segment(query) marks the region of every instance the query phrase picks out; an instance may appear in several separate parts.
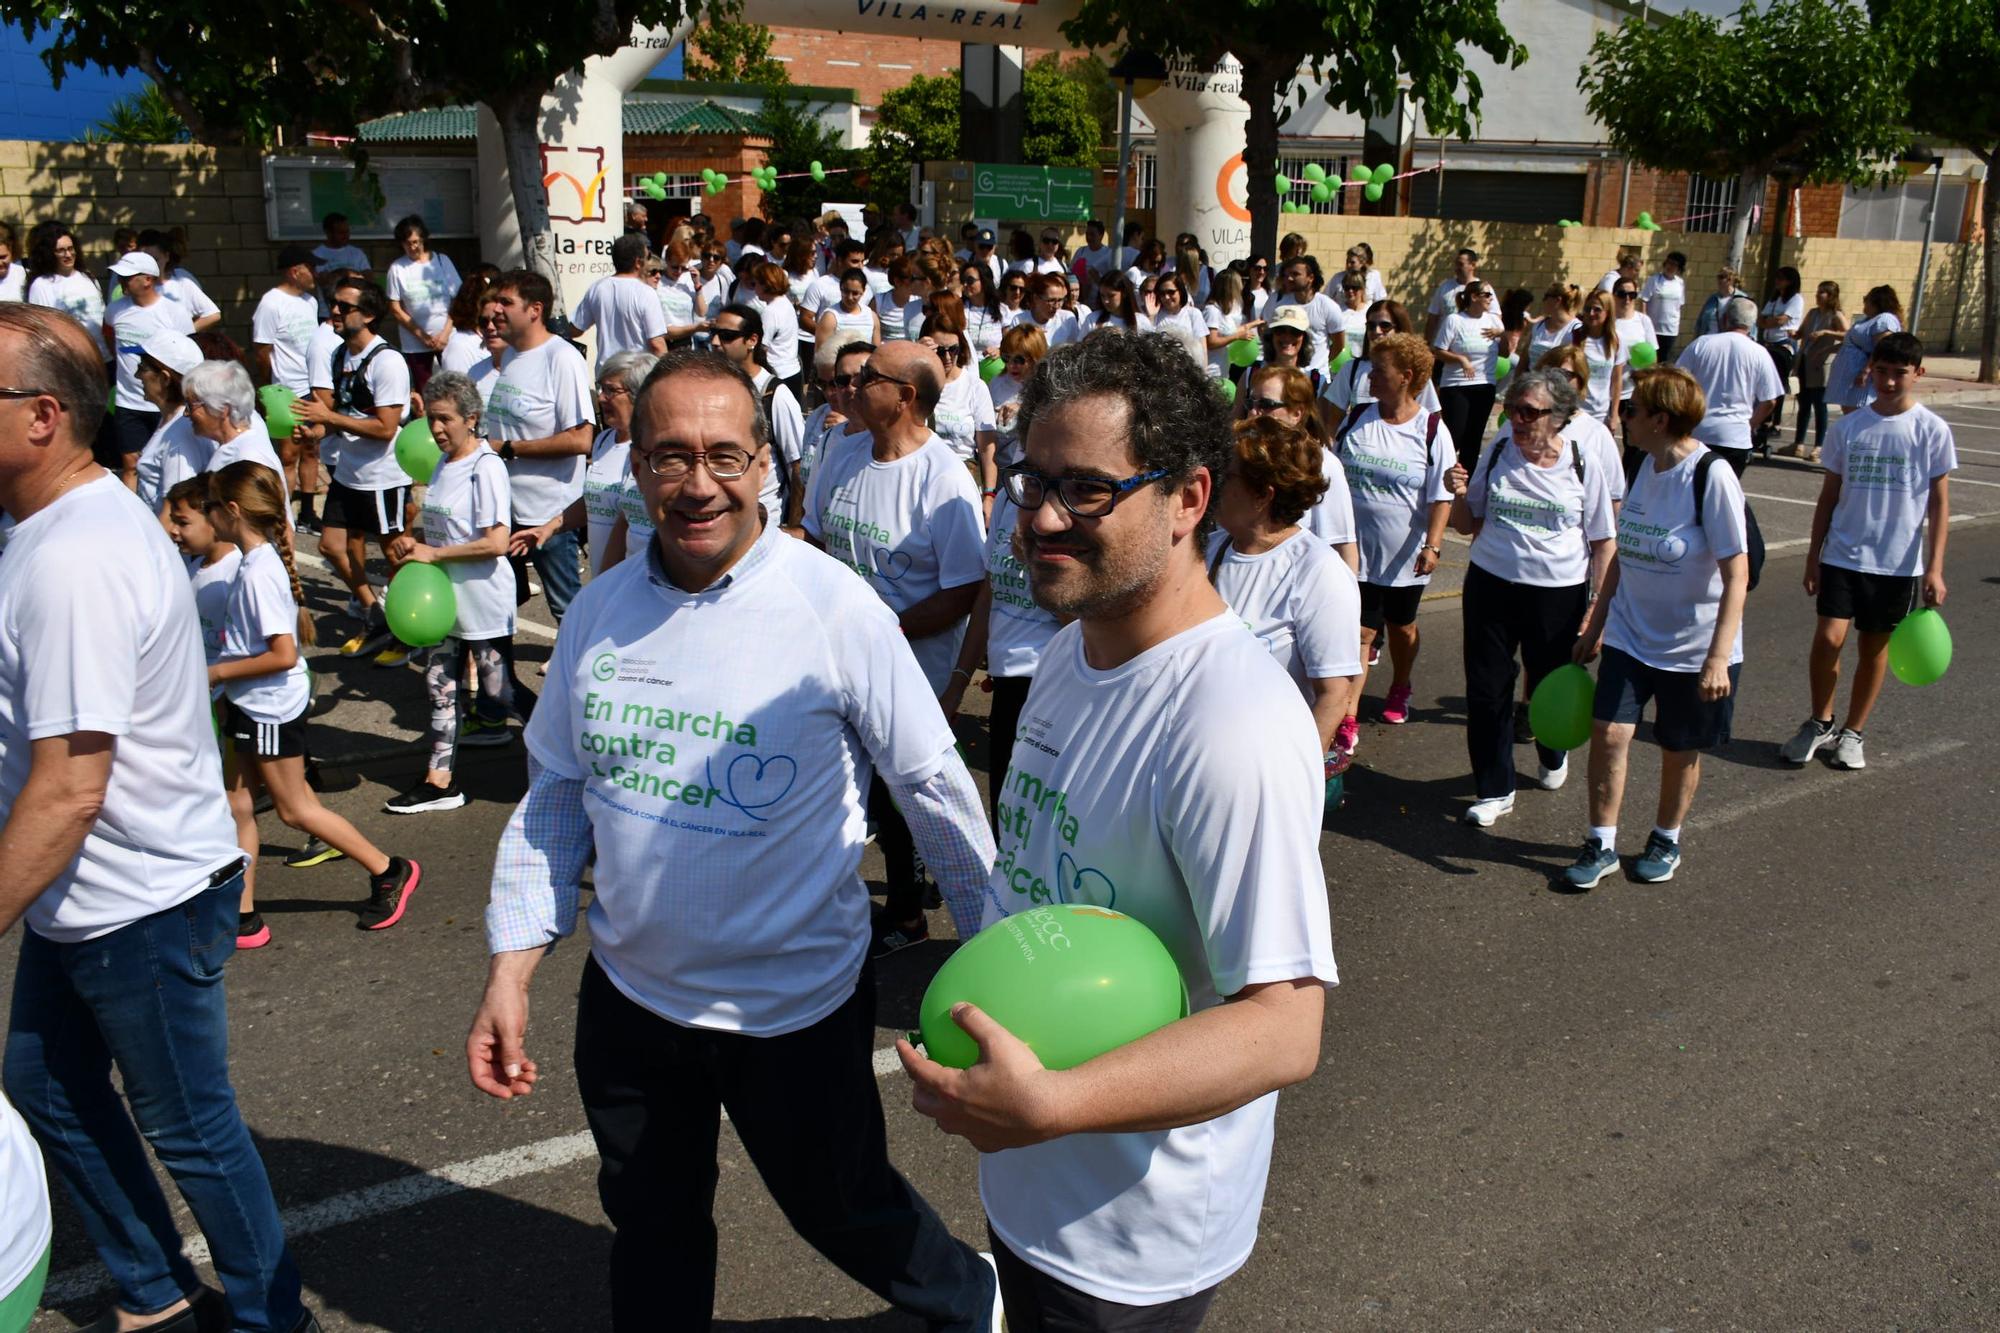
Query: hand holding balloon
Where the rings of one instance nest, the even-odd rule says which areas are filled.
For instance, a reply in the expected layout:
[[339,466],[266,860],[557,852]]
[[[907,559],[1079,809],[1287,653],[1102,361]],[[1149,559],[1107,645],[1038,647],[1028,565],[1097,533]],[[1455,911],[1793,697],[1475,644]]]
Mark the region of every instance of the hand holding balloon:
[[1028,1046],[971,1003],[954,1005],[949,1016],[978,1045],[978,1062],[966,1069],[947,1068],[919,1053],[906,1038],[897,1040],[896,1050],[913,1084],[912,1107],[937,1122],[939,1129],[966,1139],[984,1153],[1041,1143],[1065,1133],[1061,1116],[1063,1073],[1046,1069]]

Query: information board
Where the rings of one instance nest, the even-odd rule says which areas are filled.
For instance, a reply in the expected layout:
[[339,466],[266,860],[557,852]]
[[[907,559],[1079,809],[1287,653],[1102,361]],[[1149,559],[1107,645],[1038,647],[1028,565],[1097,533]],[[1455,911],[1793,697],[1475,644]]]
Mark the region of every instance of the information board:
[[1085,221],[1091,214],[1095,179],[1091,169],[1000,164],[976,164],[973,175],[975,214],[1012,220]]
[[346,214],[354,240],[392,239],[395,222],[414,213],[424,219],[434,238],[475,237],[478,233],[476,157],[420,158],[371,157],[366,176],[358,178],[351,162],[341,157],[268,156],[263,160],[267,229],[273,241],[316,241],[324,238],[320,219],[331,211]]

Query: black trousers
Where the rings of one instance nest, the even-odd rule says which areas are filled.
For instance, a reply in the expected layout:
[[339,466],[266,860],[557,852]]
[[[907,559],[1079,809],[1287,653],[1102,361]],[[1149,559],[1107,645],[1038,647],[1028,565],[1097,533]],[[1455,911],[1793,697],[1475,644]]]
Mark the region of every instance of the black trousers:
[[1771,414],[1759,432],[1760,443],[1778,431],[1782,424],[1785,400],[1785,392],[1789,390],[1789,380],[1795,357],[1795,351],[1790,345],[1766,343],[1765,347],[1777,371],[1781,384],[1781,391]]
[[[1478,799],[1505,796],[1517,789],[1513,752],[1516,653],[1525,665],[1530,691],[1550,672],[1569,662],[1587,605],[1588,583],[1564,587],[1543,587],[1507,582],[1475,564],[1468,569],[1461,599],[1467,708],[1467,746]],[[1536,751],[1544,767],[1557,768],[1564,755],[1537,742]]]
[[1678,335],[1657,335],[1657,343],[1658,363],[1664,365],[1671,363],[1678,340]]
[[1032,676],[994,677],[989,723],[989,815],[997,825],[997,800],[1004,790],[1021,714],[1032,683]]
[[1496,397],[1496,386],[1489,384],[1444,386],[1438,390],[1443,423],[1454,444],[1458,461],[1469,472],[1476,468],[1487,424]]
[[977,1252],[952,1237],[929,1205],[889,1163],[878,1085],[870,1064],[875,1012],[873,969],[865,965],[853,995],[828,1017],[802,1030],[776,1037],[754,1037],[672,1024],[619,993],[592,957],[585,969],[579,995],[575,1057],[579,1090],[601,1159],[598,1184],[601,1203],[615,1230],[610,1271],[614,1329],[700,1333],[711,1328],[717,1241],[712,1215],[720,1112],[726,1110],[750,1159],[791,1226],[822,1255],[881,1298],[951,1333],[984,1333],[990,1314],[995,1281]]
[[1009,1333],[1192,1333],[1202,1325],[1221,1284],[1182,1298],[1151,1306],[1128,1305],[1094,1297],[1030,1266],[989,1230],[991,1252],[995,1258]]

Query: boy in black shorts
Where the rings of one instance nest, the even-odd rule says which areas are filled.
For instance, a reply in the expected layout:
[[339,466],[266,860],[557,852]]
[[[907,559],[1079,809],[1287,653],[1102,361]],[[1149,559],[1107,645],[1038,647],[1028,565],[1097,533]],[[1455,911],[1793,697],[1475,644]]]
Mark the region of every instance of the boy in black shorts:
[[[1803,582],[1806,593],[1817,598],[1818,621],[1810,657],[1811,715],[1781,750],[1783,760],[1801,766],[1829,744],[1834,768],[1864,768],[1863,730],[1884,682],[1890,634],[1921,597],[1923,606],[1941,607],[1947,594],[1943,574],[1948,528],[1948,477],[1958,464],[1950,424],[1917,402],[1916,391],[1923,374],[1921,341],[1909,333],[1895,333],[1878,340],[1868,367],[1875,396],[1870,405],[1843,415],[1834,425],[1823,452],[1824,482],[1815,512]],[[1852,626],[1862,633],[1846,719],[1837,730],[1832,720],[1842,652]]]

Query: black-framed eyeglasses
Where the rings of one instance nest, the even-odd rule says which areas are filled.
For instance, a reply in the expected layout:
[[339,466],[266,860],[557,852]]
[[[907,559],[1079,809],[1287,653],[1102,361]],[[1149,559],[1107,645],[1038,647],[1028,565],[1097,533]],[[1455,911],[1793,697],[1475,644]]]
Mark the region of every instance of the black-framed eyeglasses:
[[847,373],[837,373],[832,376],[831,387],[835,389],[845,390],[851,388],[858,378],[858,372],[849,372]]
[[912,387],[910,381],[889,375],[879,370],[872,363],[864,366],[857,374],[854,383],[855,389],[863,389],[876,382],[887,382],[906,387]]
[[712,338],[718,343],[729,344],[748,336],[746,331],[741,329],[717,328],[711,331]]
[[1246,411],[1250,414],[1256,414],[1274,412],[1282,410],[1288,406],[1283,400],[1260,396],[1255,396],[1248,400]]
[[703,463],[717,480],[732,480],[740,478],[748,471],[756,456],[754,451],[735,446],[724,446],[713,450],[664,449],[645,451],[634,449],[630,454],[636,472],[641,466],[655,476],[668,481],[678,481],[687,478],[697,461]]
[[359,305],[336,300],[329,302],[329,311],[336,316],[342,316],[360,309]]
[[1638,293],[1633,289],[1615,289],[1613,295],[1619,299],[1635,299]]
[[608,398],[624,396],[629,397],[631,392],[625,383],[614,381],[605,381],[598,384],[598,391],[601,396]]
[[502,322],[498,316],[481,315],[476,321],[476,327],[483,328],[496,327]]
[[27,399],[43,397],[51,398],[67,411],[69,407],[59,396],[50,391],[42,389],[11,387],[0,387],[0,399]]
[[1039,511],[1052,493],[1072,516],[1092,518],[1105,516],[1136,489],[1170,475],[1166,469],[1156,469],[1121,480],[1083,476],[1050,478],[1023,465],[1016,465],[1002,471],[1001,481],[1011,501],[1025,511]]
[[1520,403],[1508,405],[1505,409],[1505,415],[1511,419],[1526,422],[1538,421],[1551,415],[1554,409],[1546,407],[1534,407]]
[[1383,320],[1381,321],[1367,321],[1365,327],[1369,330],[1380,332],[1394,332],[1396,327],[1393,321]]
[[935,344],[933,349],[941,360],[952,361],[958,360],[964,350],[962,344],[954,342]]

